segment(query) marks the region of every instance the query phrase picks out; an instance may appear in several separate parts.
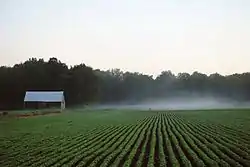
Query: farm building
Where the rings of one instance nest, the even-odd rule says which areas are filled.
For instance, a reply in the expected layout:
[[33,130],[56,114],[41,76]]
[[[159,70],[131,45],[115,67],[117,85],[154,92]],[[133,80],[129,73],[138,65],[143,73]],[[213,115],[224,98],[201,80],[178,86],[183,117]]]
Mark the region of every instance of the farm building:
[[27,91],[25,95],[24,102],[24,107],[27,108],[27,107],[30,108],[45,108],[58,106],[60,103],[60,108],[61,112],[64,108],[65,110],[65,103],[64,92],[62,91]]

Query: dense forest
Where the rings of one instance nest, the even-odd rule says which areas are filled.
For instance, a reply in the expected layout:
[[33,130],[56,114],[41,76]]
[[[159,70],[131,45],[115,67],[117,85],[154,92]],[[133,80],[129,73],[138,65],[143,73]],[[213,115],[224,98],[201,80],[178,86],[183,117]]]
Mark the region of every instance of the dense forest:
[[155,78],[151,76],[139,73],[124,72],[118,69],[114,69],[106,71],[96,70],[83,64],[77,65],[70,67],[55,58],[50,58],[48,62],[41,59],[32,58],[23,63],[17,64],[12,67],[0,67],[0,109],[19,109],[23,107],[23,103],[24,95],[27,90],[64,90],[67,105],[72,105],[94,103],[112,103],[125,101],[130,102],[138,101],[149,98],[164,98],[175,97],[193,94],[200,95],[208,95],[221,97],[225,97],[241,101],[245,101],[250,100],[250,73],[236,74],[225,76],[216,73],[208,76],[198,72],[194,72],[193,74],[185,73],[179,73],[178,75],[174,75],[171,71],[164,71]]

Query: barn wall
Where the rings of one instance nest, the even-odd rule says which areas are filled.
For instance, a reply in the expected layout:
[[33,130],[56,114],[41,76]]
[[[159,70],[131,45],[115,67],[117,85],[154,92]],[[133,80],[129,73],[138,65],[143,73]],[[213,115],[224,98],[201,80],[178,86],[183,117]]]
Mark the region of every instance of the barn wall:
[[24,109],[38,109],[53,108],[60,108],[60,103],[56,102],[44,103],[46,102],[26,102],[24,107],[26,108]]

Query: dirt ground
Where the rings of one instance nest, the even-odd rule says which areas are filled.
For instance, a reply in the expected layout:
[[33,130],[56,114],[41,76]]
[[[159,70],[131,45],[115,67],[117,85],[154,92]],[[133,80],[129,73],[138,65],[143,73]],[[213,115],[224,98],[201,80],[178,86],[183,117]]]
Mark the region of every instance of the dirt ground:
[[62,112],[60,111],[48,111],[44,112],[33,112],[21,114],[17,113],[13,114],[9,113],[1,114],[1,116],[14,117],[21,118],[25,118],[38,116],[47,115],[58,114]]

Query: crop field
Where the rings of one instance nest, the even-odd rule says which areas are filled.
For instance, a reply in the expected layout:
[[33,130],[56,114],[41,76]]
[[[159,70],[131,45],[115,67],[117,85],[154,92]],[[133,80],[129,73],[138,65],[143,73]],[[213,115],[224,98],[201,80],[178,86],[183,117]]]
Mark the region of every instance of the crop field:
[[244,109],[238,110],[177,111],[132,111],[118,110],[82,111],[68,111],[62,114],[41,116],[26,118],[0,118],[0,166],[29,166],[33,167],[44,166],[52,166],[56,167],[63,166],[99,166],[104,167],[115,166],[119,167],[124,166],[132,167],[135,166],[192,166],[196,167],[209,166],[213,167],[220,166],[250,166],[250,110]]

